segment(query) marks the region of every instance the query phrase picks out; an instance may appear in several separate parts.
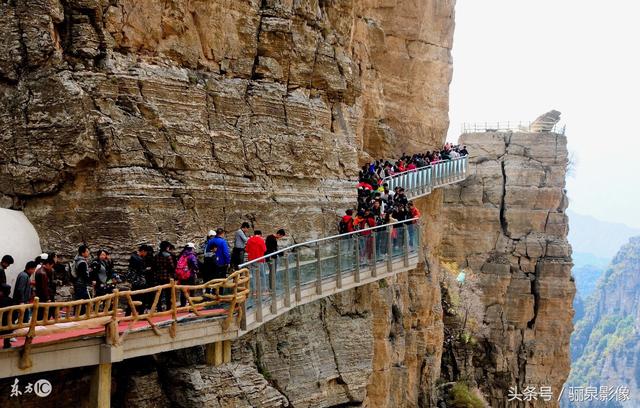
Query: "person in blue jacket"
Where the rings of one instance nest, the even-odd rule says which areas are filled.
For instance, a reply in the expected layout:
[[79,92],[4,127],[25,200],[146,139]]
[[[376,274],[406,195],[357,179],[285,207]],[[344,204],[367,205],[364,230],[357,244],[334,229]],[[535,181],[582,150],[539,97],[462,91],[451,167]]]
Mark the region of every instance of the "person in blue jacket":
[[214,278],[218,279],[222,279],[226,278],[227,273],[231,260],[229,248],[228,244],[225,238],[226,232],[223,228],[218,228],[216,231],[216,235],[212,243],[215,248],[216,248],[215,253],[215,267]]

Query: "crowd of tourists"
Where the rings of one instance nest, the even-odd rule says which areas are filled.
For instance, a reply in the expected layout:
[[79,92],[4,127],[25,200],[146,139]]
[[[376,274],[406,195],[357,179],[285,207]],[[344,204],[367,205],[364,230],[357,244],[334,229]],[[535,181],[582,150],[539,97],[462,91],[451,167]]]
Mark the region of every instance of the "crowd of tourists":
[[401,173],[413,171],[445,161],[467,156],[468,152],[466,146],[455,146],[447,142],[440,151],[429,151],[408,156],[404,153],[396,162],[380,159],[363,165],[359,172],[357,205],[355,209],[347,209],[344,216],[339,220],[338,229],[341,234],[350,233],[360,230],[364,230],[360,235],[362,242],[360,249],[360,262],[371,260],[374,244],[379,255],[387,251],[387,238],[382,234],[378,234],[374,241],[372,232],[365,229],[388,224],[400,223],[391,232],[392,246],[396,247],[401,240],[404,226],[406,225],[409,237],[409,246],[413,248],[415,239],[415,225],[421,215],[419,210],[407,197],[405,190],[402,186],[397,186],[391,191],[385,179]]
[[[92,256],[89,245],[80,245],[72,262],[65,266],[55,253],[44,253],[28,262],[16,278],[13,289],[7,282],[6,271],[15,261],[11,255],[4,255],[0,263],[0,307],[32,303],[37,296],[39,303],[55,302],[57,278],[68,275],[73,285],[73,300],[80,300],[109,294],[122,284],[133,290],[143,289],[169,283],[173,279],[184,285],[195,285],[198,277],[207,282],[213,279],[224,278],[246,260],[269,261],[269,254],[278,252],[278,241],[287,235],[283,228],[265,238],[260,230],[250,231],[250,224],[244,221],[234,235],[231,249],[224,229],[210,230],[200,247],[190,241],[177,252],[175,247],[170,241],[161,241],[156,251],[151,245],[142,244],[130,256],[126,273],[117,273],[108,250],[98,249]],[[141,302],[136,308],[138,313],[143,313],[151,307],[155,293],[135,295],[134,300]],[[165,289],[161,294],[158,307],[162,310],[171,309],[171,293]],[[3,313],[2,325],[7,325],[9,317],[8,313]],[[186,306],[187,299],[181,293],[180,306]],[[5,338],[3,344],[5,348],[10,347],[10,338]],[[55,308],[50,308],[48,318],[54,318]],[[44,319],[42,309],[38,309],[38,320]],[[23,317],[26,323],[31,317],[27,311]],[[85,312],[81,307],[80,314]]]
[[[0,262],[0,307],[32,303],[36,296],[40,303],[55,301],[56,283],[62,276],[68,276],[73,284],[73,296],[75,300],[87,299],[111,293],[123,283],[134,291],[168,283],[174,278],[179,284],[194,285],[198,277],[207,282],[213,279],[224,278],[246,260],[252,261],[257,259],[262,282],[266,282],[266,263],[273,263],[273,270],[277,270],[277,256],[267,256],[278,251],[278,241],[287,235],[283,228],[265,238],[259,229],[250,234],[251,225],[244,221],[234,233],[231,250],[225,229],[210,230],[200,246],[190,242],[176,251],[176,247],[170,241],[161,241],[157,248],[145,244],[141,245],[130,256],[126,272],[118,273],[107,249],[99,249],[92,254],[88,244],[80,245],[72,262],[65,266],[56,253],[44,253],[27,263],[16,279],[13,290],[7,281],[6,270],[15,263],[12,255],[4,255]],[[400,173],[414,170],[440,162],[468,155],[466,146],[453,146],[447,142],[442,150],[409,156],[404,154],[397,161],[380,160],[364,165],[359,174],[357,208],[347,210],[339,222],[339,233],[346,233],[364,230],[356,236],[364,239],[360,251],[361,259],[370,259],[374,243],[371,232],[367,228],[406,221],[398,226],[408,225],[410,245],[414,245],[414,226],[421,213],[406,196],[404,188],[396,187],[391,192],[384,178]],[[155,293],[137,296],[139,314],[151,307]],[[159,306],[162,311],[171,308],[171,297],[168,290],[161,294]],[[380,233],[375,245],[380,247],[379,254],[387,248]],[[187,300],[181,293],[180,306],[186,305]],[[2,322],[5,326],[10,317],[5,312]],[[56,310],[50,307],[48,318],[52,318]],[[4,347],[10,347],[10,339],[4,339]],[[27,312],[24,316],[25,322],[31,318]],[[43,319],[41,308],[37,320]],[[397,228],[392,239],[397,240]]]
[[408,156],[404,154],[395,162],[382,159],[363,165],[359,173],[357,206],[355,210],[349,209],[339,222],[339,233],[352,232],[361,229],[413,219],[420,217],[420,212],[408,198],[403,187],[397,186],[391,191],[385,179],[398,174],[415,170],[433,165],[443,161],[460,158],[469,155],[466,146],[455,146],[447,142],[440,151],[429,151]]

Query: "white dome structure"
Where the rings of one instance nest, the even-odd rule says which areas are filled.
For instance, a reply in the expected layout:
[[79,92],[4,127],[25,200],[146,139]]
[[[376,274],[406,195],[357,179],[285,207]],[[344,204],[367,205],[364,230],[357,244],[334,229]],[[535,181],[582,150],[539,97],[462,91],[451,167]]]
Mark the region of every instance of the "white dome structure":
[[16,262],[7,269],[7,283],[13,287],[16,277],[19,272],[23,270],[26,263],[42,253],[38,234],[33,226],[23,212],[5,209],[0,209],[0,258],[5,255],[11,255]]

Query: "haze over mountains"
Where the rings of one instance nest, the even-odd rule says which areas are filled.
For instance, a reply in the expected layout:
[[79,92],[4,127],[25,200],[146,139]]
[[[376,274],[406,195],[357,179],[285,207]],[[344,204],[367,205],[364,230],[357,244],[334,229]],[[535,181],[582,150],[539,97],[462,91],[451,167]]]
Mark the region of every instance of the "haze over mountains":
[[567,212],[570,222],[569,240],[572,246],[573,252],[573,258],[575,266],[581,266],[585,264],[599,265],[603,263],[606,265],[622,246],[628,241],[630,237],[640,235],[640,229],[630,227],[620,223],[615,223],[599,220],[591,216],[579,214],[569,210]]

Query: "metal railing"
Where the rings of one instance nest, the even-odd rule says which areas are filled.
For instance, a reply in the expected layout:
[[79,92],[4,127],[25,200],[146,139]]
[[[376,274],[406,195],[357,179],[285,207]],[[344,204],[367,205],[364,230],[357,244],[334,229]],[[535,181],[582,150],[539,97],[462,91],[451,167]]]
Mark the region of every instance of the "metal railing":
[[252,284],[251,293],[246,304],[247,310],[247,319],[255,326],[259,325],[270,316],[274,317],[293,306],[321,298],[330,294],[379,279],[395,272],[403,266],[408,267],[416,263],[421,249],[420,242],[420,222],[416,218],[316,240],[294,245],[240,265],[240,268],[249,268]]
[[388,184],[391,191],[398,186],[403,187],[408,198],[413,199],[428,194],[435,188],[460,181],[466,178],[468,166],[468,156],[464,156],[453,160],[444,161],[427,166],[407,171],[387,177],[382,181]]
[[[550,123],[526,121],[503,121],[501,122],[491,122],[463,123],[461,126],[461,133],[496,132],[529,132],[533,133],[544,132],[549,132],[564,135],[566,130],[566,124],[548,122]],[[550,130],[545,130],[546,128],[550,128]]]

